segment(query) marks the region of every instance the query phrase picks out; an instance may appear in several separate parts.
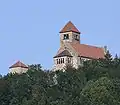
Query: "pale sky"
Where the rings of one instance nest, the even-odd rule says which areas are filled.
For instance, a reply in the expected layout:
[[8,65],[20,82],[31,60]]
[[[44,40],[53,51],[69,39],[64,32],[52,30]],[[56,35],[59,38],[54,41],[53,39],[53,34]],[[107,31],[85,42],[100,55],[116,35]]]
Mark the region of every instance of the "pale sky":
[[0,54],[0,68],[1,66],[0,73],[3,75],[8,73],[8,68],[14,63],[19,60],[20,60],[26,64],[36,64],[38,63],[42,65],[44,69],[49,69],[52,67],[53,63],[53,57],[56,53],[59,48],[59,32],[69,20],[72,21],[82,34],[81,35],[81,43],[99,46],[101,47],[102,46],[107,45],[110,51],[114,56],[117,52],[119,56],[120,54],[120,46],[119,48],[120,42],[119,40],[120,36],[120,0],[0,0],[0,49],[1,47]]

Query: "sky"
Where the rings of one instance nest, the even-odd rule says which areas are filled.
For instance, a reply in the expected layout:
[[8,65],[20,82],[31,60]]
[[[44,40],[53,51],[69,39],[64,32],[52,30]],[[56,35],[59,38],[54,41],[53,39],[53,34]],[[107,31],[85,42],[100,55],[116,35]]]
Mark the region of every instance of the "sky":
[[68,21],[72,21],[77,28],[78,28],[81,33],[81,43],[86,44],[98,46],[102,47],[106,45],[113,56],[117,53],[119,56],[120,54],[120,13],[120,0],[0,0],[0,68],[0,74],[4,75],[8,73],[9,69],[9,67],[17,61],[19,60],[25,63],[26,64],[41,64],[44,69],[51,69],[53,66],[53,56],[55,56],[57,51],[58,50],[60,45],[59,36],[59,32],[64,26]]

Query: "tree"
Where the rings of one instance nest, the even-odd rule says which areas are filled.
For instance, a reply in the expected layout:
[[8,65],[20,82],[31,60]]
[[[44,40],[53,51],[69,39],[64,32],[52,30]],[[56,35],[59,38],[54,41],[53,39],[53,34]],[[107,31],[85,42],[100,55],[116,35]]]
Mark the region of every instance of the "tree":
[[1,80],[2,76],[0,73],[0,78]]
[[116,91],[115,87],[114,89],[114,85],[112,81],[113,80],[108,79],[110,78],[103,77],[101,78],[96,81],[89,81],[83,90],[82,89],[81,96],[81,105],[119,105],[120,103],[119,98],[115,95],[114,94]]
[[67,66],[65,70],[66,71],[55,71],[57,72],[50,71],[46,71],[42,70],[40,64],[30,65],[29,68],[28,72],[21,74],[7,74],[7,75],[0,78],[0,105],[120,105],[120,60],[117,56],[113,59],[111,55],[112,54],[107,53],[105,59],[93,60],[86,61],[84,62],[84,66],[77,69],[76,69],[71,66]]

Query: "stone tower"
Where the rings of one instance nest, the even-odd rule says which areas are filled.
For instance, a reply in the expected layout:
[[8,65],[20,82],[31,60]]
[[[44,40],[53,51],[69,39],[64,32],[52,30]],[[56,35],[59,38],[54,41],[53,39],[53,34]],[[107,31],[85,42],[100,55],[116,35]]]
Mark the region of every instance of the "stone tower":
[[60,47],[57,53],[54,57],[53,60],[54,58],[54,64],[53,71],[60,70],[65,70],[66,66],[70,65],[74,67],[74,68],[78,68],[79,66],[83,66],[83,62],[87,60],[95,59],[104,58],[105,53],[104,52],[103,48],[90,45],[82,44],[81,45],[80,38],[80,34],[81,34],[80,32],[71,21],[69,21],[60,32]]
[[25,73],[26,73],[28,69],[28,66],[24,64],[20,61],[17,62],[11,66],[9,68],[9,73],[15,74],[14,73],[20,74]]
[[79,31],[74,25],[71,21],[69,21],[60,32],[60,47],[63,47],[65,42],[79,43],[80,43],[80,32]]

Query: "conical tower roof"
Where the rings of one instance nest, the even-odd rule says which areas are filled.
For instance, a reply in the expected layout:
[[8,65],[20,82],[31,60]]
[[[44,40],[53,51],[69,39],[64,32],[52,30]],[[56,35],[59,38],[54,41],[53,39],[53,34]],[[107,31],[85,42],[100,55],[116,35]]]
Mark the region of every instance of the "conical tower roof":
[[28,68],[28,66],[24,64],[20,61],[17,61],[16,63],[9,67],[10,68],[14,68],[19,67],[24,68]]

